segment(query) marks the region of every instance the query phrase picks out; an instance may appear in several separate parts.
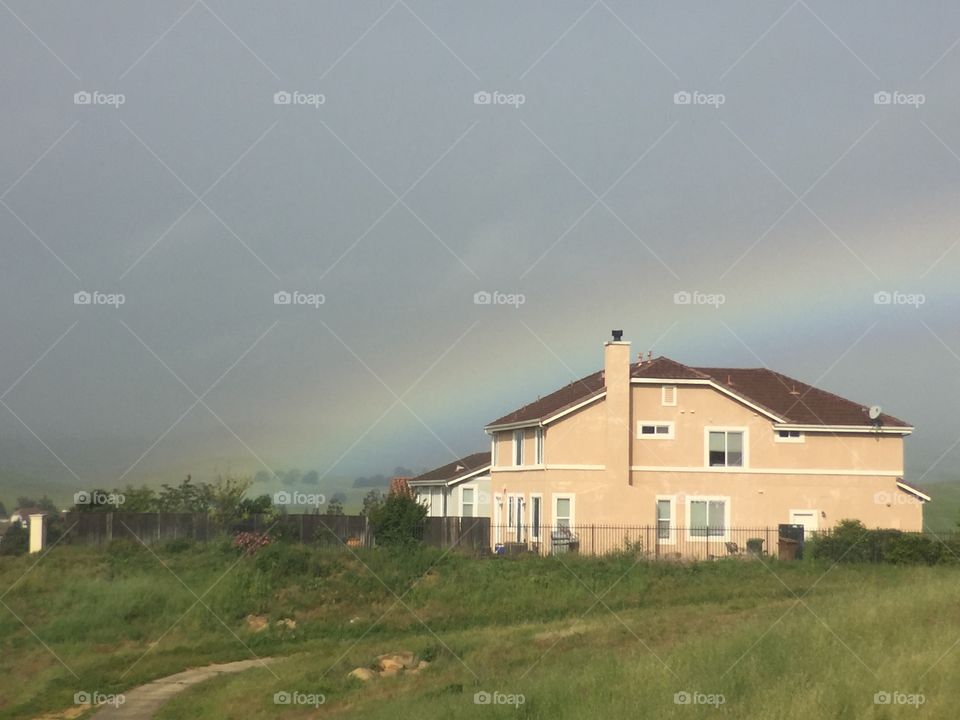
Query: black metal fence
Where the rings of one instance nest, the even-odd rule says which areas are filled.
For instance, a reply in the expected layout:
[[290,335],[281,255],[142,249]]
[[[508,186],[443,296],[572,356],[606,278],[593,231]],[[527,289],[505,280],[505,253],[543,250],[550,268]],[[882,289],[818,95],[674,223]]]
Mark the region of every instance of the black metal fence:
[[539,527],[527,525],[494,525],[491,530],[494,552],[506,555],[529,552],[547,555],[573,552],[588,555],[601,555],[620,552],[626,552],[656,559],[710,559],[774,555],[780,555],[780,535],[777,527],[757,528],[724,528],[606,525],[588,524],[573,526]]
[[[101,547],[119,539],[135,540],[150,545],[184,539],[199,542],[205,542],[246,532],[271,534],[306,544],[315,544],[328,548],[363,548],[377,546],[376,535],[366,516],[292,514],[279,516],[255,515],[220,526],[210,514],[200,513],[69,512],[64,514],[61,530],[65,534],[60,542]],[[490,520],[486,518],[447,517],[443,518],[426,518],[419,529],[419,537],[425,544],[446,549],[461,548],[467,552],[484,553],[490,551]]]

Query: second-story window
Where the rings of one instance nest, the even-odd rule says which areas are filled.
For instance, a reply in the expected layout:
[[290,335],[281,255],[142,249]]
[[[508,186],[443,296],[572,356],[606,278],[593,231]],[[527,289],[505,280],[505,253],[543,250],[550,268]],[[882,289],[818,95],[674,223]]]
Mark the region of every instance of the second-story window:
[[710,467],[743,467],[743,459],[744,433],[740,431],[709,431],[709,441],[708,461]]
[[523,448],[524,432],[522,429],[514,430],[513,438],[514,452],[514,466],[522,466],[524,457]]
[[535,433],[535,464],[539,465],[543,465],[544,441],[544,429],[541,427],[537,427]]

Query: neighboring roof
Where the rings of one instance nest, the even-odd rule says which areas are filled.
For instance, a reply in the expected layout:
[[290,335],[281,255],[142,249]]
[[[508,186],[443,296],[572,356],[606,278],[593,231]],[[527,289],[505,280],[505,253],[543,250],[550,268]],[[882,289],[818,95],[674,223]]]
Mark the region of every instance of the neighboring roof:
[[[864,427],[873,424],[867,414],[867,407],[766,368],[724,368],[690,367],[665,357],[631,364],[631,379],[680,380],[712,382],[727,391],[781,419],[785,424]],[[540,422],[565,410],[604,392],[603,372],[599,371],[587,376],[489,423],[488,428],[514,424]],[[891,415],[881,414],[879,420],[883,427],[910,428],[909,424]]]
[[491,464],[491,454],[488,450],[475,453],[424,473],[409,480],[409,485],[432,483],[433,484],[451,483],[489,468]]
[[17,516],[21,518],[25,518],[35,514],[44,514],[48,515],[53,514],[47,509],[36,507],[26,507],[14,510],[10,517]]

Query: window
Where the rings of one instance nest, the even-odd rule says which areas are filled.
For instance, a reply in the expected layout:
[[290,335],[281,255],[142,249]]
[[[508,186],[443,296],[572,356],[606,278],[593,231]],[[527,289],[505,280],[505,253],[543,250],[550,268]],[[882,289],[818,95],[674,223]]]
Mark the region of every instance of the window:
[[661,421],[638,421],[637,428],[637,435],[639,439],[674,439],[674,423]]
[[543,464],[544,429],[541,427],[537,427],[535,433],[535,464],[539,465]]
[[461,517],[475,517],[475,489],[471,487],[464,487],[461,491]]
[[674,385],[665,385],[661,387],[662,393],[661,402],[663,406],[677,406],[677,387]]
[[658,497],[656,503],[657,537],[658,541],[664,541],[673,542],[673,534],[671,526],[673,522],[673,513],[674,499],[671,497]]
[[726,522],[727,498],[692,498],[688,500],[689,528],[688,533],[691,538],[708,538],[715,537],[722,538],[726,536]]
[[530,516],[531,527],[530,532],[531,539],[536,541],[540,539],[540,533],[542,509],[542,496],[531,495]]
[[742,467],[744,463],[744,433],[741,429],[737,431],[727,430],[709,430],[708,435],[708,463],[710,467]]
[[554,497],[554,526],[558,528],[565,528],[569,529],[573,527],[574,519],[574,500],[572,495],[558,495]]
[[514,431],[513,435],[514,455],[514,466],[519,466],[523,465],[523,449],[524,431],[521,429]]
[[775,430],[775,442],[787,442],[800,443],[804,442],[804,437],[802,432],[797,430]]

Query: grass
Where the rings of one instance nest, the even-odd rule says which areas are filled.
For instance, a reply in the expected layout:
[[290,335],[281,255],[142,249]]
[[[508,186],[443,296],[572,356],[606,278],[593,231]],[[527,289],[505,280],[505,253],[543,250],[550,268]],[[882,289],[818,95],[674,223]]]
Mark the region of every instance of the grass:
[[[163,719],[314,717],[314,707],[273,704],[278,691],[325,695],[322,715],[343,718],[555,717],[700,716],[768,718],[899,717],[914,708],[873,705],[876,692],[924,693],[924,717],[954,717],[952,694],[960,664],[960,609],[954,598],[960,567],[839,566],[728,561],[690,565],[637,562],[633,556],[475,560],[428,550],[404,553],[367,551],[355,556],[280,545],[247,559],[222,546],[174,548],[154,554],[136,545],[116,544],[107,552],[58,546],[31,569],[33,557],[0,558],[0,626],[0,718],[27,718],[69,707],[77,690],[117,692],[188,667],[259,656],[283,658],[269,668],[219,678],[178,696],[162,709]],[[360,684],[346,677],[351,668],[369,666],[376,654],[409,649],[432,662],[422,673]],[[296,630],[253,633],[244,625],[247,614],[296,618]],[[727,702],[717,707],[674,704],[675,692],[722,694]],[[483,691],[524,696],[520,706],[474,705],[474,694]]]

